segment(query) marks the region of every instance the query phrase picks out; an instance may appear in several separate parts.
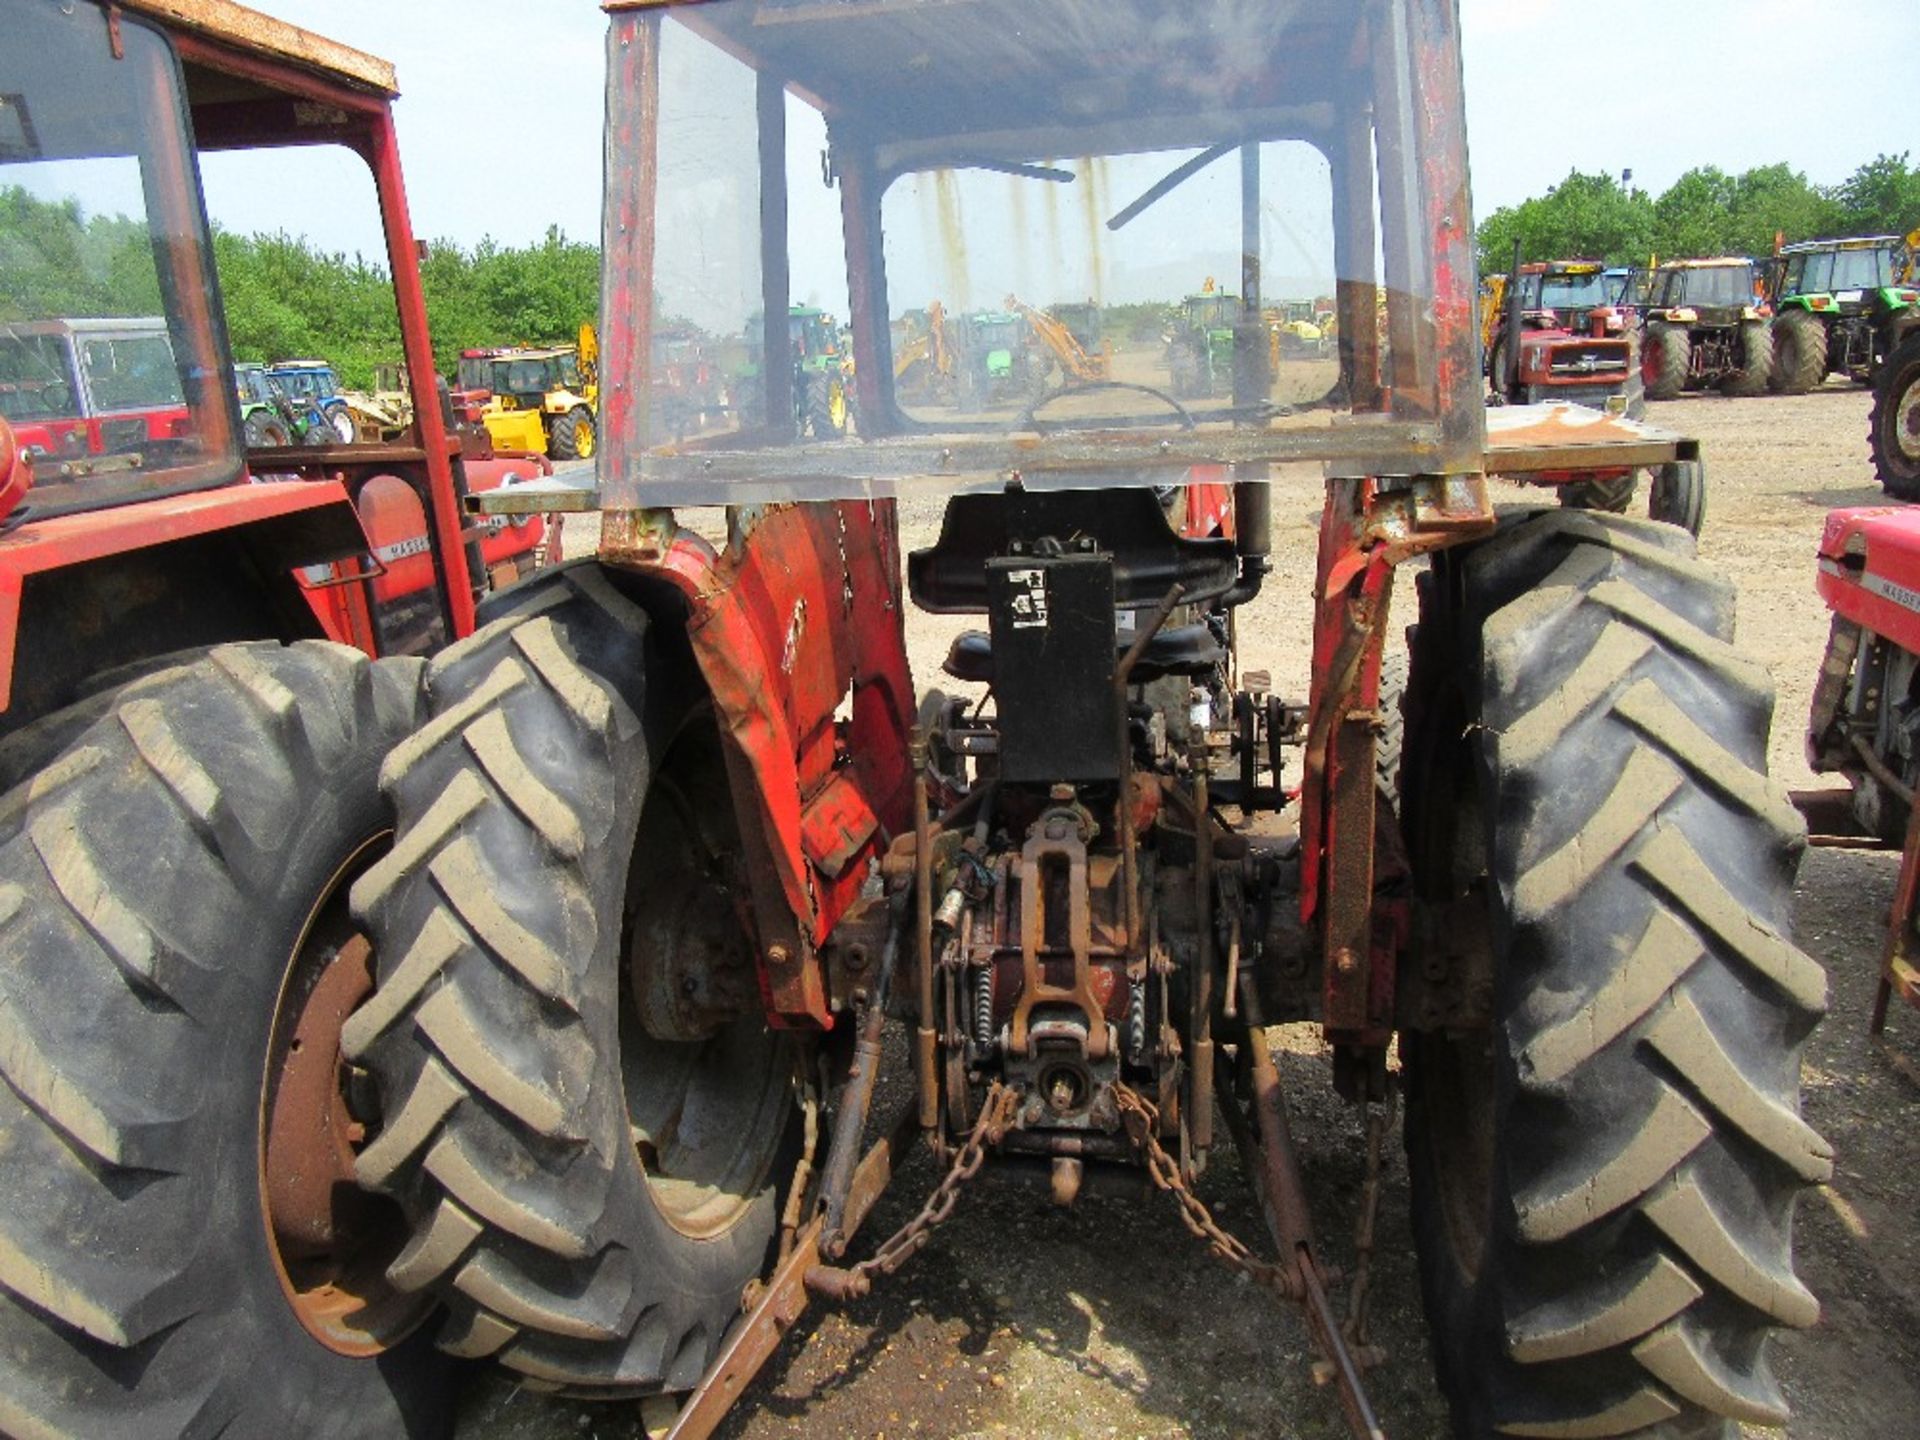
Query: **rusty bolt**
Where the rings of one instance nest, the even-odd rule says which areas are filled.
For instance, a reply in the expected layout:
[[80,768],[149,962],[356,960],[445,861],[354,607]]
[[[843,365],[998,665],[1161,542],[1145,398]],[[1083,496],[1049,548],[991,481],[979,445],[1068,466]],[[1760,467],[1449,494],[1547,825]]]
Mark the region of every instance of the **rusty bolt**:
[[1335,953],[1335,968],[1341,975],[1351,975],[1357,972],[1359,968],[1359,957],[1351,947],[1342,947]]
[[791,950],[784,944],[776,943],[768,947],[767,954],[768,965],[775,967],[784,967],[791,963]]

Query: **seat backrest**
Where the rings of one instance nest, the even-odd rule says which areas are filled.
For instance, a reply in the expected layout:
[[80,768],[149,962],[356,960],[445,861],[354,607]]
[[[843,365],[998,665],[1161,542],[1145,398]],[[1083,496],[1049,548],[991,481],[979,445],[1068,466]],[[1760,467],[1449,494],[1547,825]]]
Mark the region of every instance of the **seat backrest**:
[[1186,602],[1199,604],[1227,593],[1238,578],[1238,559],[1232,539],[1190,539],[1175,533],[1155,492],[1147,487],[1103,490],[1005,491],[957,495],[949,499],[937,545],[909,554],[908,587],[915,605],[934,613],[985,613],[988,608],[987,561],[1022,554],[1069,553],[1089,548],[1113,558],[1116,605],[1127,609],[1159,601],[1177,580],[1184,586]]

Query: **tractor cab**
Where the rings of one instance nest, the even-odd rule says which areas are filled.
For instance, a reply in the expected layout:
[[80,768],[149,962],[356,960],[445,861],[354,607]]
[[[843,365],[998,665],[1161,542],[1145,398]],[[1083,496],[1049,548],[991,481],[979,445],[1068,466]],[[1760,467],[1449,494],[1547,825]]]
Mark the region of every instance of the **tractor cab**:
[[44,518],[230,484],[240,473],[239,427],[225,343],[210,305],[214,283],[210,242],[192,170],[186,82],[166,40],[142,26],[128,29],[115,53],[86,21],[49,6],[9,7],[8,50],[35,63],[0,71],[0,192],[9,195],[7,230],[22,237],[4,250],[6,300],[0,303],[0,413],[18,427],[19,465],[33,512]]
[[1596,312],[1600,312],[1606,330],[1619,331],[1624,325],[1614,305],[1616,287],[1610,285],[1605,268],[1595,261],[1556,261],[1523,265],[1508,299],[1522,311],[1523,324],[1553,326],[1577,333],[1586,333]]

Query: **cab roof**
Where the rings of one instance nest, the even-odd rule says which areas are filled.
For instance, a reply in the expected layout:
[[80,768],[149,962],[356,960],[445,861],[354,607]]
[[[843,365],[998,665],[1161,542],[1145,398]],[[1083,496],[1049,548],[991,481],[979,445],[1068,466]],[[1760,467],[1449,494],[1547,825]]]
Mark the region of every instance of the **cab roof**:
[[1851,237],[1836,239],[1825,239],[1800,242],[1783,246],[1778,253],[1784,256],[1840,250],[1863,250],[1898,247],[1904,243],[1901,237],[1890,235],[1880,235],[1868,237]]
[[158,21],[166,28],[192,32],[244,52],[274,60],[288,62],[345,85],[391,99],[399,93],[393,64],[229,0],[119,0],[120,9]]
[[1519,270],[1523,274],[1551,274],[1590,275],[1603,273],[1605,267],[1601,262],[1585,260],[1553,260],[1523,263]]
[[1749,267],[1754,263],[1749,257],[1731,256],[1690,259],[1663,262],[1658,268],[1662,270],[1675,270],[1741,267]]
[[464,351],[461,357],[467,359],[502,360],[530,360],[535,361],[570,356],[577,354],[577,346],[551,346],[547,347],[509,347],[476,349]]

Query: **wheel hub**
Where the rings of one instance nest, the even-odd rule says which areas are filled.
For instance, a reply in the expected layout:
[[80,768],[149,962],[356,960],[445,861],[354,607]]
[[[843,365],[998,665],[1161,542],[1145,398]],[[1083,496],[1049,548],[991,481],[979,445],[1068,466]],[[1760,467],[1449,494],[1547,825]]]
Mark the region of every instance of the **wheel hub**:
[[365,1127],[350,1115],[340,1078],[339,1033],[346,1018],[372,991],[371,946],[357,934],[338,950],[301,1009],[276,1083],[267,1134],[266,1192],[273,1231],[284,1253],[321,1253],[334,1244],[340,1231],[335,1198],[341,1187],[354,1188],[354,1147],[365,1139]]
[[1920,461],[1920,381],[1910,385],[1898,402],[1893,429],[1895,442],[1904,456],[1911,460]]
[[371,944],[345,918],[343,881],[289,966],[270,1034],[261,1119],[260,1188],[270,1254],[287,1301],[303,1327],[326,1348],[351,1357],[379,1354],[400,1341],[430,1313],[430,1301],[398,1291],[384,1273],[405,1240],[405,1223],[392,1202],[359,1188],[355,1172],[355,1154],[366,1138],[366,1127],[348,1102],[349,1069],[340,1048],[341,1027],[373,990]]

